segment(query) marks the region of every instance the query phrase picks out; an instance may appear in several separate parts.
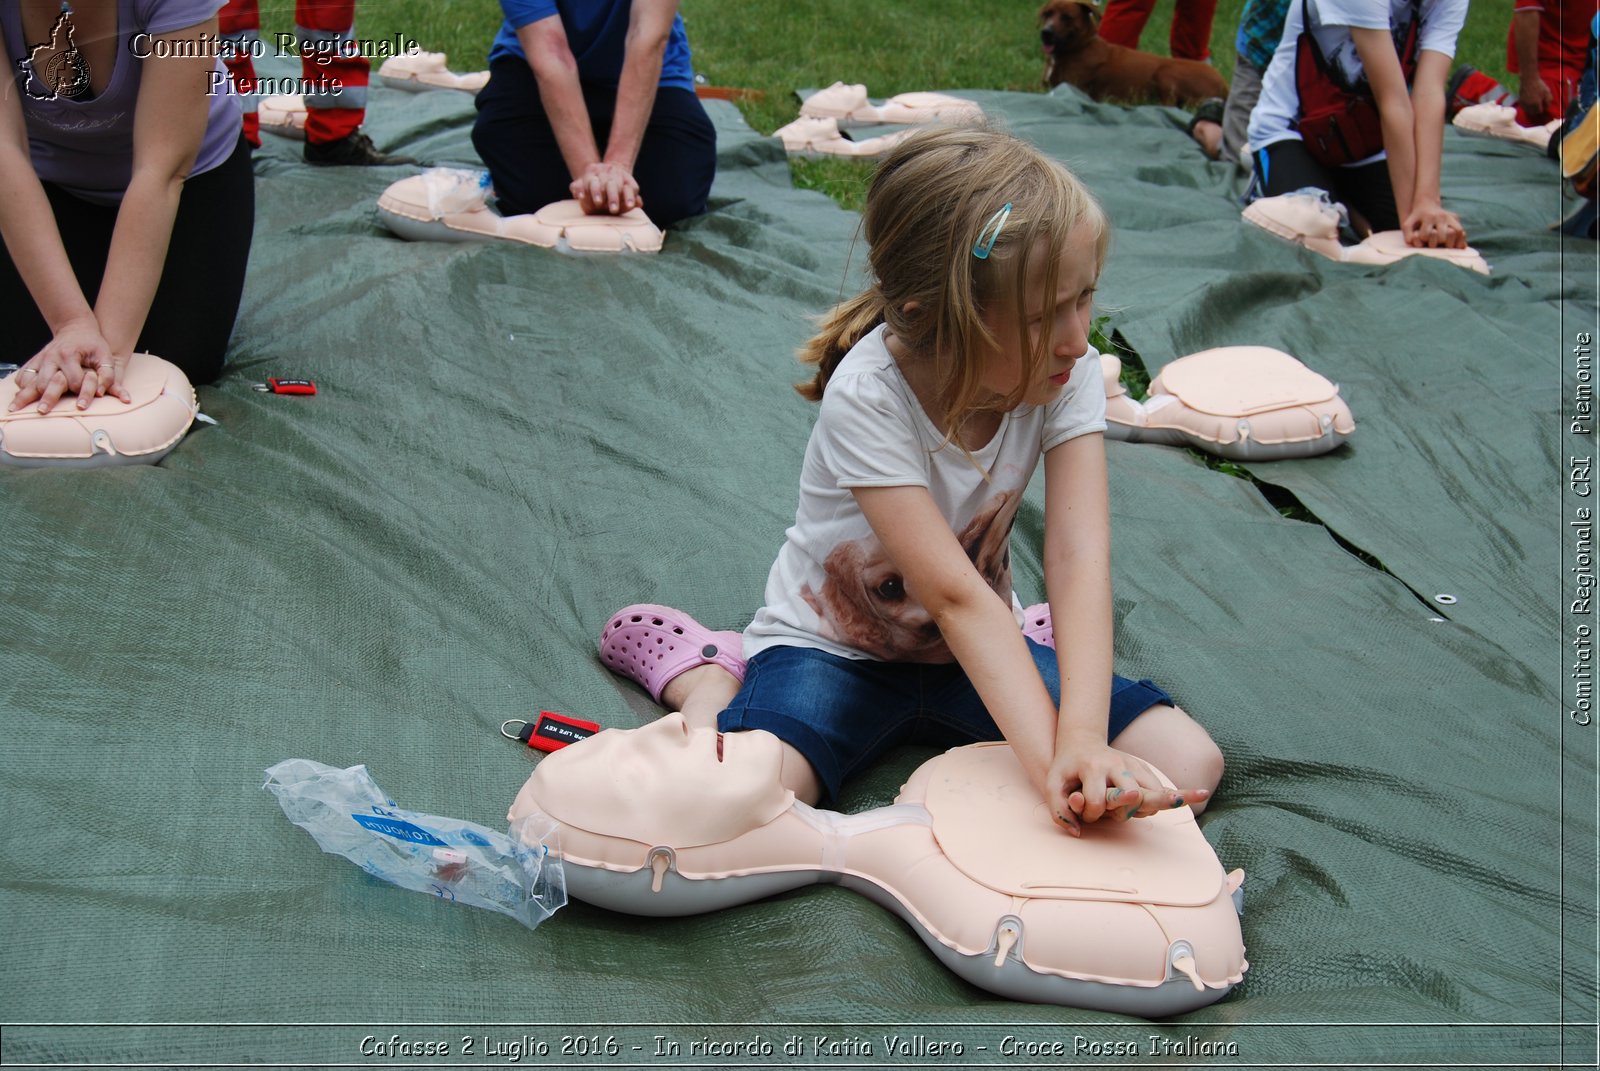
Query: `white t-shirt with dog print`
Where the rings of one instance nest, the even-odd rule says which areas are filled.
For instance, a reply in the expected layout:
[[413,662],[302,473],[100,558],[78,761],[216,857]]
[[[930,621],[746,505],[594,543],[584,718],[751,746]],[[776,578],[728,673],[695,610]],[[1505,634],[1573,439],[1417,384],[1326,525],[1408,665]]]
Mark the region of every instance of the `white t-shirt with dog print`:
[[[1332,67],[1342,76],[1346,88],[1352,88],[1364,81],[1365,73],[1350,32],[1352,27],[1387,31],[1408,23],[1413,0],[1304,0],[1309,7],[1313,37]],[[1300,111],[1295,69],[1298,39],[1303,29],[1302,0],[1290,0],[1282,37],[1263,78],[1261,94],[1249,120],[1248,143],[1254,151],[1279,141],[1301,138],[1292,126]],[[1428,50],[1452,57],[1468,10],[1468,0],[1421,0],[1418,51]],[[1358,166],[1385,158],[1381,152],[1349,166]]]
[[1011,584],[1009,534],[1022,495],[1044,451],[1080,435],[1104,430],[1106,406],[1099,355],[1092,347],[1077,361],[1066,387],[1046,406],[1023,405],[1004,415],[993,439],[969,457],[943,437],[925,413],[884,342],[886,328],[880,325],[849,350],[830,378],[805,452],[796,518],[770,572],[763,606],[743,635],[746,658],[774,645],[811,646],[843,657],[926,663],[954,661],[927,610],[906,595],[904,584],[856,503],[853,487],[925,486],[981,573],[1023,621]]

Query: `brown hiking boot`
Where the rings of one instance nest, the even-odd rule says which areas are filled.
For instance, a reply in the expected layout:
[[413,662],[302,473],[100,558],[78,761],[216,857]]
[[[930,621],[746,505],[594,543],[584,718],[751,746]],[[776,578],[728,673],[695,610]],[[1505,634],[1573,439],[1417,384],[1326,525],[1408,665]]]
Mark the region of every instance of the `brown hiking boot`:
[[415,165],[421,162],[410,156],[385,153],[377,149],[367,135],[358,130],[341,139],[324,143],[307,142],[304,147],[304,158],[307,163],[322,166],[360,166]]

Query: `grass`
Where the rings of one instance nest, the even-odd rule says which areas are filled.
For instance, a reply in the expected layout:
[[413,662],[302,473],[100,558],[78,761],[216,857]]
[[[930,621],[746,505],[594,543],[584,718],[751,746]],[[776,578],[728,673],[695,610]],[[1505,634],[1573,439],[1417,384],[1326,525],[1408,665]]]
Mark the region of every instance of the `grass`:
[[[767,135],[799,114],[795,89],[825,86],[839,80],[865,84],[875,98],[912,90],[977,89],[1041,92],[1042,59],[1032,5],[1006,0],[707,0],[681,0],[697,72],[712,85],[756,91],[737,105],[752,128]],[[447,52],[454,71],[479,70],[502,17],[498,0],[363,0],[358,13],[357,36],[380,39],[397,33],[414,39],[426,50]],[[1457,59],[1504,81],[1509,6],[1474,3],[1458,40]],[[872,164],[853,159],[793,160],[790,171],[797,186],[823,192],[847,209],[859,210]],[[1231,75],[1235,51],[1233,41],[1243,0],[1218,0],[1211,40],[1212,60],[1225,77]],[[1165,54],[1172,2],[1161,0],[1147,24],[1141,43],[1145,50]],[[293,28],[293,0],[262,0],[263,29],[268,32]],[[1142,368],[1135,359],[1125,362],[1125,380],[1136,397],[1143,397]],[[1113,343],[1107,352],[1129,352]]]
[[[793,90],[841,80],[864,83],[875,98],[912,90],[969,89],[1040,91],[1043,65],[1032,5],[1006,0],[702,0],[683,0],[681,7],[694,53],[696,70],[714,85],[757,90],[762,98],[739,103],[752,128],[767,134],[793,119],[799,110]],[[425,50],[448,52],[453,70],[479,69],[502,16],[498,0],[363,0],[358,11],[358,36],[377,38],[398,33],[416,39]],[[1504,80],[1505,43],[1509,12],[1498,5],[1475,4],[1458,42],[1458,59]],[[1213,62],[1225,76],[1231,75],[1234,53],[1233,38],[1243,0],[1219,0],[1212,31]],[[1143,48],[1165,54],[1172,0],[1161,0],[1143,34]],[[293,0],[262,0],[264,29],[289,30],[293,23]]]
[[[791,121],[799,112],[795,89],[825,86],[839,80],[865,84],[875,98],[913,90],[970,89],[1041,91],[1042,58],[1032,4],[1003,0],[711,0],[682,0],[681,9],[693,49],[696,69],[711,85],[755,90],[759,96],[738,103],[751,127],[766,134]],[[416,39],[425,50],[448,52],[452,70],[479,70],[502,17],[498,0],[363,0],[358,13],[357,35],[376,39],[397,33]],[[1458,42],[1457,58],[1503,80],[1509,6],[1474,4]],[[858,161],[800,161],[791,164],[796,185],[826,193],[847,209],[859,209],[871,165]],[[1243,0],[1218,0],[1211,40],[1213,62],[1226,77],[1232,74],[1233,41]],[[1141,42],[1145,50],[1165,54],[1172,2],[1163,0],[1150,17]],[[293,28],[293,0],[262,0],[263,25],[268,32]]]

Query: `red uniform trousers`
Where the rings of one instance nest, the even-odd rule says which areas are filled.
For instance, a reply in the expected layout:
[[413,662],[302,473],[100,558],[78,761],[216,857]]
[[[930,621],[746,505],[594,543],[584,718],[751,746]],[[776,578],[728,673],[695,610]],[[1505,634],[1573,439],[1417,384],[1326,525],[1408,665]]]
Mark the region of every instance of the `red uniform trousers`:
[[[1176,0],[1169,38],[1170,56],[1205,61],[1209,56],[1209,41],[1217,0]],[[1155,4],[1155,0],[1108,0],[1099,27],[1100,36],[1109,42],[1136,49],[1142,32]]]
[[[371,63],[358,52],[353,35],[355,0],[295,0],[296,40],[301,53],[302,77],[308,83],[338,81],[342,87],[338,92],[309,89],[303,95],[308,111],[306,141],[318,144],[338,140],[355,132],[363,122]],[[256,98],[257,80],[252,60],[251,49],[260,48],[260,20],[258,0],[229,0],[219,13],[219,34],[235,43],[233,53],[224,59],[244,109],[244,134],[252,145],[260,146]]]

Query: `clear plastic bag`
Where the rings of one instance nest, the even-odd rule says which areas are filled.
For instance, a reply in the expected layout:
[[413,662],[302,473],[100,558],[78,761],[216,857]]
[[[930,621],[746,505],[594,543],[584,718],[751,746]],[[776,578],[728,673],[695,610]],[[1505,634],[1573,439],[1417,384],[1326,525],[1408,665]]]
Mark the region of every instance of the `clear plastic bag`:
[[469,822],[402,810],[378,788],[363,764],[341,770],[307,759],[288,759],[268,768],[265,788],[274,794],[287,817],[310,833],[323,851],[347,858],[373,876],[413,890],[507,914],[532,929],[567,902],[564,874],[559,857],[550,851],[557,845],[555,829],[549,819],[535,814],[512,825],[509,836]]
[[446,215],[480,210],[492,195],[489,172],[485,171],[438,167],[423,173],[428,202],[430,218],[439,219]]
[[1333,221],[1337,227],[1349,229],[1350,225],[1348,209],[1343,203],[1332,200],[1328,191],[1317,187],[1303,187],[1286,196],[1305,197],[1315,202],[1315,209],[1324,216]]

